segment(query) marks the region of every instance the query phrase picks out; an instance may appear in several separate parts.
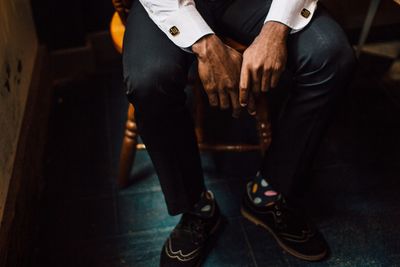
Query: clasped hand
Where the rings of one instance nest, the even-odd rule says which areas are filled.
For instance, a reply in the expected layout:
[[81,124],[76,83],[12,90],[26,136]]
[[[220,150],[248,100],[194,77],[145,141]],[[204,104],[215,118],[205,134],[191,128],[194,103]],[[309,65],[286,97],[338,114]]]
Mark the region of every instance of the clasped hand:
[[271,22],[265,24],[260,34],[245,51],[243,55],[226,45],[215,35],[211,35],[204,37],[192,46],[193,52],[197,55],[198,61],[198,72],[211,106],[227,109],[231,106],[233,113],[233,117],[238,117],[244,107],[252,115],[256,115],[256,109],[255,100],[259,94],[277,86],[281,74],[285,67],[287,57],[286,44],[286,38],[289,27],[279,23]]

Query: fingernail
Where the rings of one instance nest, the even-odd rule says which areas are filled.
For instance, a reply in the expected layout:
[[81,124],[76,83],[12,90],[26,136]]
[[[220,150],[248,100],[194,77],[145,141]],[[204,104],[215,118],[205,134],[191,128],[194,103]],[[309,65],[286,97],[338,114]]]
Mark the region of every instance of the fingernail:
[[245,103],[240,103],[240,106],[245,107],[248,105]]
[[256,115],[256,111],[252,111],[254,112],[249,112],[249,114],[253,116]]

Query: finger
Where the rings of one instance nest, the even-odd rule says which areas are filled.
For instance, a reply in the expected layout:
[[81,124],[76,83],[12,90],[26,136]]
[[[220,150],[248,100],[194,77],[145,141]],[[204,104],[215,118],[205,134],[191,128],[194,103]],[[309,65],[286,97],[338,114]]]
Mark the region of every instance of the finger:
[[263,74],[262,78],[261,89],[262,92],[267,92],[270,88],[271,73],[268,71],[267,71]]
[[249,96],[249,99],[247,107],[248,113],[253,116],[256,115],[256,106],[255,101],[254,94],[251,93]]
[[239,98],[237,92],[231,92],[229,95],[231,100],[232,108],[232,117],[237,118],[239,118],[241,111],[241,107],[239,103]]
[[225,90],[220,90],[218,93],[220,104],[220,108],[226,110],[224,109],[228,109],[230,105],[229,104],[229,98]]
[[215,107],[219,106],[218,105],[218,95],[214,92],[207,92],[208,97],[210,106]]
[[249,77],[249,70],[243,65],[241,70],[239,88],[239,101],[241,106],[244,107],[246,106],[248,102],[249,89],[250,84],[248,83],[250,82]]
[[260,93],[261,89],[261,84],[260,73],[257,71],[253,71],[251,76],[252,76],[251,84],[252,88],[252,91],[254,95],[258,95]]
[[274,72],[273,72],[271,76],[271,80],[270,84],[272,88],[278,87],[277,86],[279,82],[280,78],[280,77],[282,73],[282,71],[276,71]]

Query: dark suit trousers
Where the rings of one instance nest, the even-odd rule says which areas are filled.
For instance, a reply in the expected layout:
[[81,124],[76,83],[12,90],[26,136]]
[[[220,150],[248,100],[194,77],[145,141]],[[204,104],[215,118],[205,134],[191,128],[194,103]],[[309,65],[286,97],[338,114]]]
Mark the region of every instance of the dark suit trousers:
[[[184,92],[189,68],[195,59],[194,55],[184,51],[173,44],[148,16],[139,1],[135,1],[127,21],[124,42],[123,63],[124,77],[128,99],[136,108],[136,117],[138,129],[157,172],[167,205],[169,213],[173,215],[189,211],[199,199],[201,192],[205,190],[202,167],[197,146],[191,114],[185,105],[186,96]],[[329,120],[338,97],[345,88],[355,61],[352,49],[340,26],[331,18],[323,8],[319,7],[309,25],[301,31],[290,35],[287,42],[288,50],[287,71],[294,82],[283,104],[273,104],[273,90],[269,93],[272,109],[272,143],[261,168],[263,173],[276,190],[290,196],[297,183],[312,162],[316,149]],[[258,0],[249,1],[197,0],[196,4],[199,11],[216,33],[227,35],[245,44],[250,44],[260,31],[272,1]]]

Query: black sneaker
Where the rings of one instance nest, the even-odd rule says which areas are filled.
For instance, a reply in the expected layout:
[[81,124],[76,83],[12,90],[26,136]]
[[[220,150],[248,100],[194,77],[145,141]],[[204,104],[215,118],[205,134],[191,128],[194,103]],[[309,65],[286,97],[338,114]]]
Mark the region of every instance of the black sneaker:
[[287,207],[286,201],[282,198],[266,206],[255,206],[252,202],[248,194],[246,192],[241,209],[242,215],[251,222],[262,227],[271,233],[281,248],[288,253],[300,259],[310,261],[319,261],[325,258],[328,253],[328,246],[323,237],[315,227],[306,221],[303,217]]
[[[223,219],[219,210],[218,206],[213,197],[211,192],[206,192],[207,198],[202,200],[209,203],[205,205],[196,213],[187,213],[183,214],[179,222],[165,242],[161,252],[160,267],[196,267],[200,266],[207,255],[216,238],[218,230],[221,228]],[[201,209],[206,212],[202,213]]]

